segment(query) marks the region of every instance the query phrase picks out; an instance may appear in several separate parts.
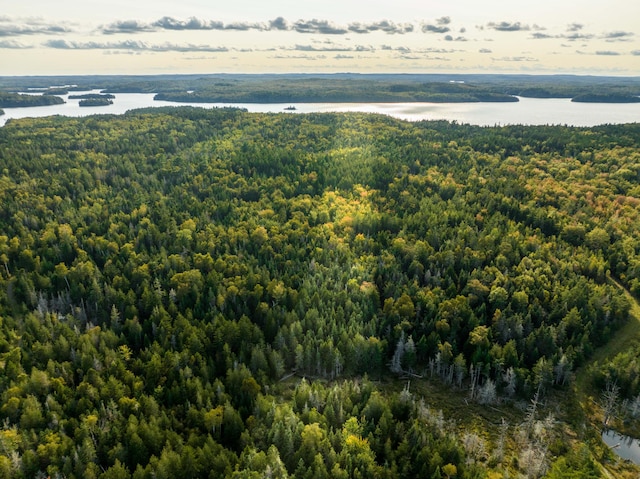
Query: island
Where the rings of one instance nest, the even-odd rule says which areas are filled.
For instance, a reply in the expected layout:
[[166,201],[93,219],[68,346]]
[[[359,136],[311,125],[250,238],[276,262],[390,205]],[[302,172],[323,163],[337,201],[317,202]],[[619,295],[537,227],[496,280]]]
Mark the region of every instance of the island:
[[571,102],[598,103],[640,103],[640,96],[624,94],[610,93],[599,94],[597,93],[587,93],[585,94],[579,95],[572,98]]
[[106,98],[102,98],[89,98],[80,100],[79,105],[81,107],[86,107],[107,106],[113,104],[113,100]]
[[88,94],[83,94],[69,95],[68,99],[115,99],[115,95],[107,93],[90,93]]
[[34,95],[5,92],[0,91],[0,107],[8,108],[21,107],[41,106],[63,104],[64,100],[58,96],[48,95]]
[[69,92],[68,88],[53,88],[53,87],[43,92],[43,95],[67,95]]
[[497,91],[485,85],[478,84],[458,83],[447,81],[409,81],[392,77],[368,78],[335,76],[330,78],[304,78],[288,77],[266,78],[261,82],[250,79],[243,79],[232,84],[217,82],[204,82],[195,90],[178,90],[158,92],[153,99],[177,102],[222,103],[309,103],[373,102],[377,103],[406,102],[460,103],[467,102],[518,102],[518,98],[514,95]]
[[4,110],[0,109],[0,116],[5,114]]

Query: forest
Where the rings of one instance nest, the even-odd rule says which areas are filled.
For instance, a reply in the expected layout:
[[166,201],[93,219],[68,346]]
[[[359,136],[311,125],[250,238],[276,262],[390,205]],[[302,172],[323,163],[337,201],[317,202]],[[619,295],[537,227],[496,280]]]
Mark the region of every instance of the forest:
[[627,431],[640,431],[640,375],[638,345],[592,360],[624,328],[631,328],[640,287],[640,124],[608,125],[593,128],[508,126],[487,128],[446,122],[407,122],[372,114],[253,114],[235,108],[205,109],[178,107],[130,111],[126,115],[11,120],[0,131],[0,474],[7,478],[149,479],[154,478],[414,478],[453,479],[638,477],[639,467],[620,461],[599,439],[603,422]]
[[62,98],[52,95],[31,95],[15,93],[12,93],[0,90],[0,107],[8,108],[23,107],[37,106],[61,104],[65,102]]
[[105,93],[156,93],[156,99],[179,102],[240,103],[353,102],[518,102],[518,97],[541,98],[569,98],[579,102],[616,103],[634,103],[640,96],[640,77],[621,77],[562,75],[470,74],[368,74],[338,73],[334,74],[250,74],[170,75],[137,75],[0,77],[0,89],[9,92],[23,92],[29,89],[39,89],[47,96],[61,95],[74,91],[99,90]]
[[196,90],[158,92],[153,99],[160,100],[182,102],[197,102],[264,103],[276,103],[299,102],[307,103],[330,102],[466,102],[518,102],[515,96],[494,90],[483,84],[472,84],[437,81],[420,83],[382,79],[324,78],[285,78],[275,77],[259,82],[244,80],[213,82],[200,82]]
[[113,100],[105,96],[103,97],[87,98],[79,100],[79,106],[82,107],[106,106],[113,104]]

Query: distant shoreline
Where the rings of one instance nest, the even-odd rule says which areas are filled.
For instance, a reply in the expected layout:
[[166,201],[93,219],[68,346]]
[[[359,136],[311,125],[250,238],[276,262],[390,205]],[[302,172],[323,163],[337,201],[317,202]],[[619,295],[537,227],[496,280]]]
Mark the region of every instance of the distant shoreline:
[[105,75],[0,77],[0,92],[37,91],[53,94],[64,88],[71,90],[97,90],[105,94],[130,93],[154,93],[157,99],[179,103],[296,103],[413,102],[453,103],[488,102],[517,102],[519,98],[567,98],[577,102],[623,103],[640,101],[640,77],[558,75],[474,74],[367,74],[337,73],[333,74],[256,74],[154,75]]

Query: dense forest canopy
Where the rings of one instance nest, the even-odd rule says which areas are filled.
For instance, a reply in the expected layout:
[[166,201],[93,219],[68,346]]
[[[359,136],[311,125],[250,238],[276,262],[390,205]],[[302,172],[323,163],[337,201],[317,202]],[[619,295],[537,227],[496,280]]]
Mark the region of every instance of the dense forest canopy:
[[[639,124],[585,128],[516,126],[484,128],[445,122],[408,123],[375,114],[252,114],[236,109],[181,108],[135,110],[123,116],[11,120],[0,132],[0,418],[0,477],[135,478],[168,477],[370,477],[497,478],[523,474],[527,477],[601,477],[597,463],[609,459],[576,442],[594,444],[593,431],[582,423],[561,425],[538,412],[538,402],[568,388],[575,370],[627,320],[631,304],[618,283],[640,297],[640,177]],[[417,392],[429,380],[476,405],[523,404],[530,406],[482,431],[446,418]],[[597,378],[633,376],[633,368],[622,358]],[[628,403],[640,397],[640,384],[631,377],[621,392]],[[410,378],[412,382],[397,388],[395,377]]]
[[55,105],[64,103],[63,99],[54,95],[34,95],[14,93],[5,92],[0,90],[0,107],[9,108],[34,106]]
[[113,104],[113,100],[106,96],[101,97],[87,98],[79,100],[79,106],[82,107],[107,106]]

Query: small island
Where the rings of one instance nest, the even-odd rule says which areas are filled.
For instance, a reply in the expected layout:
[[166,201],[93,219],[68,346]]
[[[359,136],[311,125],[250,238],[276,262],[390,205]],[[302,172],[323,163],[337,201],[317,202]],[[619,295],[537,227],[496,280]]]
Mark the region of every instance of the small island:
[[89,98],[80,100],[79,105],[81,107],[86,107],[107,106],[113,104],[113,100],[109,98]]
[[90,93],[88,94],[81,94],[69,95],[68,99],[78,99],[82,100],[87,99],[115,99],[115,95],[111,94],[104,94]]
[[298,109],[294,106],[287,106],[289,107],[285,107],[284,110],[289,111],[294,111]]
[[0,111],[0,116],[5,114],[5,113],[1,108]]

